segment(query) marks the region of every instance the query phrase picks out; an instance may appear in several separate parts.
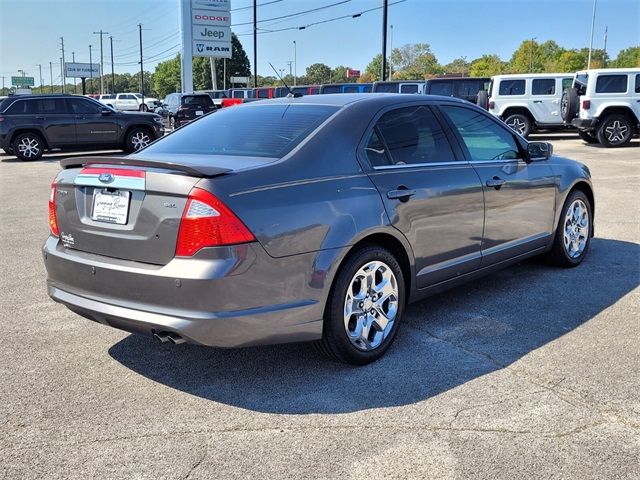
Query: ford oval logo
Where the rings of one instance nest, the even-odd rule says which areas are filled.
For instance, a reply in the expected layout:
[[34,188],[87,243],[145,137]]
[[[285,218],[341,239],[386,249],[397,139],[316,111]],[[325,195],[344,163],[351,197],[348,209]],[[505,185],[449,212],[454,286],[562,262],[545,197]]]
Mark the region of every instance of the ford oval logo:
[[104,172],[106,173],[101,173],[98,178],[99,181],[103,183],[110,183],[114,180],[114,176],[110,173]]

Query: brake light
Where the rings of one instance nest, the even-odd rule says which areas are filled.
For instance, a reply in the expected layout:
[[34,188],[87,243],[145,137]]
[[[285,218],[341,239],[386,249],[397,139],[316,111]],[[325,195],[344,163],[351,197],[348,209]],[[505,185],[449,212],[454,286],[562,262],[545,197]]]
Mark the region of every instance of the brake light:
[[583,100],[582,103],[582,109],[586,110],[590,109],[590,100]]
[[488,109],[492,110],[493,109],[495,108],[495,104],[494,101],[490,101],[488,104]]
[[51,187],[51,190],[49,202],[49,224],[51,232],[54,236],[59,237],[59,232],[56,213],[56,186],[54,182]]
[[180,223],[176,251],[176,256],[191,256],[204,247],[238,244],[255,241],[255,237],[235,214],[210,192],[197,188],[193,188],[189,195]]

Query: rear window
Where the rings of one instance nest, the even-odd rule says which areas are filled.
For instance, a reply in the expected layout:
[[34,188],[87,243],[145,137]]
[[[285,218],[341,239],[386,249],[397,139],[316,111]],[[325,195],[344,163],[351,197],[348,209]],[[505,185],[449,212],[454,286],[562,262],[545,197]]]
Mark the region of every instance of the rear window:
[[627,75],[601,75],[597,78],[596,85],[596,93],[625,93],[627,90]]
[[269,98],[269,93],[268,89],[258,89],[260,90],[256,90],[255,94],[256,98],[262,98],[264,99]]
[[241,106],[223,109],[215,114],[207,116],[161,139],[145,149],[145,153],[154,154],[193,154],[260,157],[281,158],[301,142],[317,127],[339,109],[339,107],[319,105],[280,105],[263,105]]
[[555,87],[556,81],[552,77],[548,79],[533,79],[532,84],[532,95],[551,95],[555,94]]
[[398,93],[399,87],[400,86],[396,83],[379,83],[375,85],[375,90],[376,92],[387,93]]
[[451,96],[453,95],[453,82],[447,82],[432,82],[430,87],[430,91],[429,93],[434,95]]
[[512,95],[524,95],[525,91],[525,79],[515,79],[513,80],[501,80],[499,86],[499,95],[503,95],[507,96]]
[[465,80],[458,82],[458,95],[468,97],[476,96],[480,90],[485,90],[485,80]]
[[322,89],[322,93],[325,94],[342,93],[342,87],[337,85],[333,85],[335,86],[324,86]]
[[360,87],[358,86],[346,86],[344,87],[343,88],[343,93],[359,93],[360,91]]
[[405,85],[401,85],[400,89],[400,93],[408,93],[413,94],[418,93],[419,88],[417,84],[407,84]]
[[182,105],[194,105],[210,107],[214,106],[212,99],[207,95],[187,95],[182,97]]

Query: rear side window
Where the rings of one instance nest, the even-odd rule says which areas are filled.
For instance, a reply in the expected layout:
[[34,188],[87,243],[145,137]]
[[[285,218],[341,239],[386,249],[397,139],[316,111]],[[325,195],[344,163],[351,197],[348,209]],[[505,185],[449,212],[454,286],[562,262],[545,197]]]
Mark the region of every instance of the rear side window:
[[256,91],[256,98],[265,98],[263,99],[269,98],[268,93],[269,93],[267,89],[260,89]]
[[442,127],[429,107],[425,106],[416,106],[397,109],[386,113],[382,116],[376,125],[387,147],[391,162],[396,165],[405,165],[441,162],[448,162],[456,160]]
[[36,113],[35,102],[23,101],[17,101],[11,105],[6,112],[8,114],[20,115],[25,114],[32,114]]
[[369,140],[365,149],[365,153],[370,164],[374,167],[384,166],[389,164],[389,159],[386,153],[385,147],[378,133],[377,129],[374,129]]
[[447,115],[456,128],[463,140],[473,161],[485,161],[511,159],[519,158],[519,150],[513,135],[506,129],[481,112],[468,108],[444,105],[439,108]]
[[207,116],[161,139],[145,149],[145,153],[156,154],[190,154],[281,158],[301,142],[323,122],[339,109],[339,107],[320,105],[262,105],[256,104],[222,109],[214,115]]
[[635,78],[635,93],[640,93],[640,74],[637,74]]
[[310,95],[314,95],[319,94],[319,88],[315,87],[314,87],[310,89],[309,93]]
[[465,97],[473,97],[477,95],[479,91],[484,89],[484,81],[476,81],[466,80],[458,82],[458,95]]
[[627,90],[627,75],[601,75],[597,78],[596,85],[596,93],[625,93]]
[[343,93],[359,93],[360,89],[359,86],[347,86],[343,87]]
[[552,78],[547,79],[533,79],[532,84],[532,95],[555,95],[555,90],[556,80]]
[[419,87],[418,89],[418,85],[414,84],[404,84],[406,85],[401,85],[400,89],[400,93],[413,94],[414,94],[418,93]]
[[372,91],[373,86],[369,84],[370,85],[365,85],[363,88],[363,93],[371,93]]
[[503,96],[514,95],[525,95],[525,79],[515,79],[513,80],[501,80],[499,86],[499,95]]
[[376,92],[385,93],[398,93],[399,89],[399,85],[396,83],[378,83],[380,84],[376,84],[375,89]]
[[573,83],[573,79],[571,78],[563,78],[562,81],[562,91],[564,91],[566,89],[571,88]]
[[451,96],[454,94],[453,89],[453,82],[432,82],[430,89],[430,93],[434,95]]
[[242,91],[234,91],[233,94],[233,98],[244,98],[244,92]]
[[[51,99],[40,99],[36,102],[34,102],[37,113],[44,114],[68,114],[64,99],[60,98],[53,98]],[[99,111],[101,111],[102,106],[98,106]],[[80,100],[89,103],[94,103],[84,100]]]
[[340,93],[342,92],[341,86],[325,86],[327,87],[323,87],[322,92],[323,94],[327,94]]

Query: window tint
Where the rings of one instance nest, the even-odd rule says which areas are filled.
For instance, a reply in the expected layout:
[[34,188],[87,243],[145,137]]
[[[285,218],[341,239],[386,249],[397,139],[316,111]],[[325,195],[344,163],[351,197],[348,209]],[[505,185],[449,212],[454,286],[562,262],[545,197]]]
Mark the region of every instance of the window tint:
[[322,88],[322,93],[325,94],[341,93],[341,86],[337,86],[333,85],[334,86],[326,86]]
[[597,78],[596,87],[596,93],[625,93],[627,90],[627,75],[601,75]]
[[465,97],[475,97],[479,91],[484,89],[484,81],[476,81],[466,80],[458,82],[458,95]]
[[378,134],[377,129],[374,129],[367,145],[365,148],[365,153],[370,163],[373,167],[388,165],[389,164],[389,160],[386,154],[385,147],[380,138]]
[[513,79],[515,80],[501,80],[499,86],[499,95],[524,95],[525,91],[525,80]]
[[443,130],[432,111],[427,106],[417,106],[398,109],[385,113],[378,122],[377,126],[388,148],[392,163],[397,165],[408,164],[418,164],[434,162],[447,162],[456,160]]
[[234,91],[233,94],[233,98],[244,98],[244,92],[242,91]]
[[[65,103],[64,99],[60,98],[54,98],[50,99],[40,99],[36,102],[30,102],[35,104],[36,112],[43,114],[64,114],[68,113]],[[92,103],[85,100],[81,100],[88,103]],[[101,111],[101,105],[97,108]]]
[[434,95],[453,96],[453,82],[432,82],[430,89],[430,93]]
[[404,85],[401,85],[400,89],[400,93],[413,94],[418,93],[419,87],[418,89],[418,85],[414,84],[408,84]]
[[316,128],[331,115],[337,111],[339,107],[320,105],[270,105],[266,104],[223,109],[214,115],[206,116],[200,120],[165,137],[145,149],[145,153],[156,154],[187,154],[238,156],[250,156],[280,158],[285,155],[308,136]]
[[365,85],[363,88],[363,93],[371,93],[372,91],[373,86],[369,84],[370,85]]
[[72,111],[76,114],[97,114],[101,113],[102,106],[90,101],[82,99],[75,98],[71,98],[69,101],[71,105]]
[[572,87],[573,79],[571,78],[563,78],[562,81],[562,91],[563,91],[568,88],[570,88]]
[[36,113],[35,106],[35,102],[21,101],[17,101],[11,105],[6,112],[8,114],[20,115],[23,114],[31,114]]
[[398,93],[399,89],[399,85],[396,83],[378,83],[375,88],[376,93],[377,92],[386,93]]
[[317,87],[312,87],[314,88],[310,88],[310,90],[309,94],[314,95],[319,94],[319,88]]
[[459,132],[471,156],[472,160],[479,161],[514,159],[519,157],[519,149],[513,136],[509,131],[481,112],[468,108],[453,106],[441,106],[442,111],[448,116]]
[[269,93],[267,89],[260,89],[256,91],[256,98],[270,98],[268,97],[268,93]]
[[555,88],[556,80],[552,78],[546,79],[533,79],[532,84],[532,95],[551,95],[555,94]]
[[295,94],[307,95],[308,93],[308,88],[306,87],[293,87],[292,90],[294,93]]
[[207,95],[187,95],[182,97],[182,105],[193,105],[211,107],[214,105],[212,99]]
[[635,78],[635,93],[640,93],[640,74],[637,74]]
[[360,89],[359,86],[344,86],[343,89],[343,93],[359,93]]

